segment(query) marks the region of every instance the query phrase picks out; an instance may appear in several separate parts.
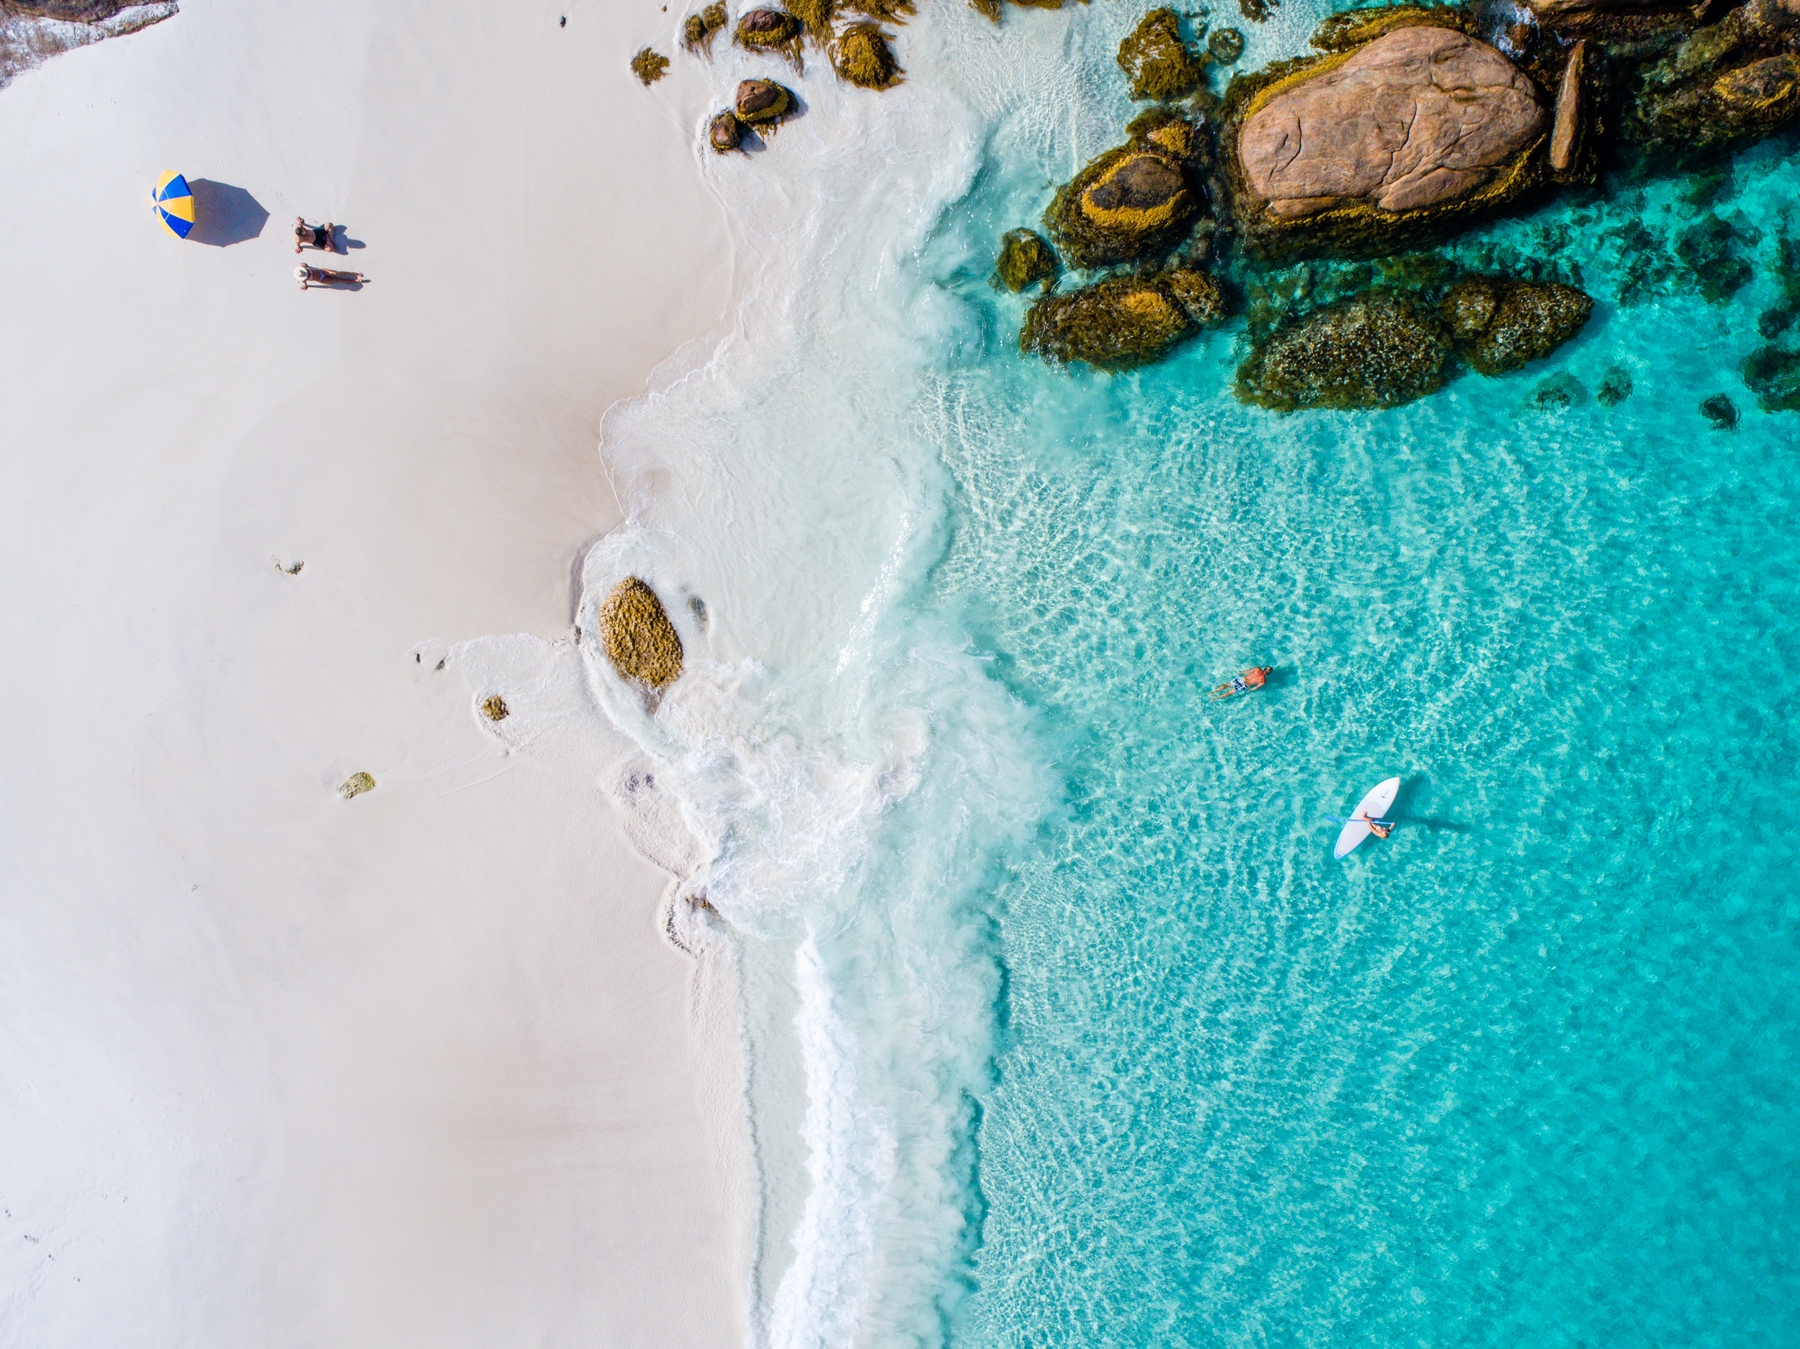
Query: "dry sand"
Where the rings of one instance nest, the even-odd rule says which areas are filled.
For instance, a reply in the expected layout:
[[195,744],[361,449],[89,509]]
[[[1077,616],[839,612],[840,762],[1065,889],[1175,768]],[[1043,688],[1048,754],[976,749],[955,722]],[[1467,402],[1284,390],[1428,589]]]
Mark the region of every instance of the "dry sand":
[[[733,282],[724,222],[695,168],[694,63],[647,92],[624,69],[639,42],[667,37],[679,17],[646,0],[320,0],[184,0],[180,14],[145,31],[60,56],[0,92],[0,234],[10,271],[0,349],[5,484],[0,629],[5,632],[0,941],[0,1343],[28,1345],[724,1345],[745,1339],[751,1201],[730,986],[670,946],[658,928],[668,877],[631,851],[603,790],[624,746],[552,738],[514,754],[480,721],[453,643],[487,633],[568,634],[576,559],[619,515],[595,445],[603,408],[640,391],[659,360],[720,326]],[[167,238],[147,215],[148,186],[165,167],[211,183],[215,225],[268,217],[258,236],[218,245]],[[300,293],[289,224],[300,213],[345,224],[365,290]],[[380,785],[352,802],[334,790],[355,769]]]

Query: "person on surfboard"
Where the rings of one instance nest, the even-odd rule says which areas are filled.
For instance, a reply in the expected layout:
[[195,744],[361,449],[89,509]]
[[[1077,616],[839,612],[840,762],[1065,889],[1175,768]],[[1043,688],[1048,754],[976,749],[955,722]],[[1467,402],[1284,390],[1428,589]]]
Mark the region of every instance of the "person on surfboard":
[[1272,673],[1273,667],[1254,667],[1240,673],[1227,683],[1217,686],[1213,693],[1215,699],[1228,698],[1245,692],[1259,690],[1265,687],[1268,675]]
[[1360,818],[1368,824],[1371,834],[1380,839],[1386,839],[1390,836],[1394,826],[1392,822],[1376,820],[1365,814]]

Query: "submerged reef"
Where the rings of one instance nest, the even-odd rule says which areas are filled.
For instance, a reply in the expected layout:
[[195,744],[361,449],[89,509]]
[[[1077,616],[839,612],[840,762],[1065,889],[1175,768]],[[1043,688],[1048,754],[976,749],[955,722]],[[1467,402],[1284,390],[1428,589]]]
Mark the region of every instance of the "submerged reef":
[[597,626],[606,655],[622,677],[659,692],[679,677],[683,666],[683,651],[680,639],[653,589],[638,577],[630,577],[620,582],[600,605],[597,614]]
[[1181,20],[1175,9],[1164,7],[1150,10],[1120,45],[1116,59],[1130,80],[1130,94],[1133,99],[1168,101],[1182,98],[1200,88],[1206,78],[1206,58],[1195,53],[1183,38],[1180,28]]
[[1116,276],[1071,293],[1046,295],[1028,310],[1020,337],[1021,349],[1060,363],[1076,361],[1113,371],[1155,361],[1202,327],[1220,323],[1228,313],[1223,292],[1216,279],[1192,269],[1177,269],[1147,277]]
[[1766,346],[1752,353],[1745,362],[1742,372],[1743,380],[1757,400],[1759,407],[1766,412],[1787,411],[1800,411],[1800,353],[1774,346]]
[[1433,392],[1454,377],[1463,361],[1486,377],[1506,374],[1549,355],[1580,332],[1592,313],[1593,301],[1579,289],[1554,282],[1523,281],[1506,277],[1461,275],[1443,259],[1428,256],[1384,260],[1382,266],[1357,266],[1321,276],[1313,265],[1305,265],[1278,284],[1253,290],[1250,329],[1253,351],[1237,372],[1239,397],[1284,412],[1315,408],[1350,409],[1396,406]]

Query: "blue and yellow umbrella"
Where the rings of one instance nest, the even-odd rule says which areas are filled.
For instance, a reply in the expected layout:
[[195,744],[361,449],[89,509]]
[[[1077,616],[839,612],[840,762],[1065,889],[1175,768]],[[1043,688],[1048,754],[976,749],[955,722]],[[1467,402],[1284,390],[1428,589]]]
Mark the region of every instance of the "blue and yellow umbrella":
[[158,180],[153,196],[158,219],[176,237],[185,239],[193,227],[196,219],[194,198],[187,182],[181,174],[167,171]]

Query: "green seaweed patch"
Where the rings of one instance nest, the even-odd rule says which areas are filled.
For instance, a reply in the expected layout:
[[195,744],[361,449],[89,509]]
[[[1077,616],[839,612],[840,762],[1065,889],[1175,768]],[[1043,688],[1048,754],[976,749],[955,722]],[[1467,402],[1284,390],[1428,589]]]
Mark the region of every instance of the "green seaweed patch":
[[1396,5],[1384,7],[1352,9],[1329,16],[1316,27],[1310,39],[1310,45],[1325,53],[1347,52],[1404,27],[1427,26],[1451,28],[1471,36],[1480,37],[1480,25],[1473,14],[1458,7],[1440,6]]
[[683,649],[679,638],[654,590],[640,578],[629,577],[617,584],[599,607],[596,616],[601,643],[610,660],[621,676],[658,692],[678,678],[683,668]]
[[696,13],[691,15],[684,21],[682,43],[688,51],[710,56],[711,43],[715,35],[726,26],[728,19],[727,7],[723,0],[717,0]]
[[1246,20],[1260,24],[1266,22],[1279,6],[1280,0],[1238,0],[1240,13]]
[[637,52],[630,61],[630,68],[633,74],[647,87],[663,77],[670,65],[669,59],[659,54],[649,47],[644,47]]
[[800,23],[805,34],[821,47],[829,42],[833,32],[833,22],[838,6],[837,0],[784,0],[788,12]]
[[1745,360],[1741,374],[1746,385],[1756,397],[1758,405],[1764,412],[1800,411],[1800,352],[1772,345],[1757,349]]
[[903,72],[889,45],[891,38],[874,22],[866,21],[850,25],[841,31],[831,47],[831,63],[839,77],[858,87],[879,90],[888,89],[900,83]]
[[1453,346],[1440,321],[1408,295],[1384,289],[1376,289],[1316,312],[1259,343],[1236,373],[1238,398],[1282,413],[1316,409],[1349,410],[1399,406],[1438,390],[1448,381],[1453,368]]
[[875,21],[896,24],[904,24],[908,18],[917,14],[915,0],[842,0],[842,7]]
[[1096,157],[1057,192],[1044,217],[1050,237],[1071,266],[1084,270],[1122,263],[1146,261],[1162,257],[1185,238],[1200,207],[1199,193],[1190,183],[1184,158],[1146,140],[1137,140]]
[[1758,316],[1758,332],[1764,339],[1771,340],[1785,333],[1800,316],[1800,242],[1784,235],[1778,238],[1774,266],[1771,272],[1780,289],[1781,297],[1776,304],[1765,310]]
[[1609,409],[1615,407],[1630,397],[1634,390],[1633,380],[1629,371],[1620,366],[1611,366],[1604,373],[1601,385],[1597,395],[1597,401],[1604,407]]
[[1059,268],[1057,256],[1047,241],[1033,230],[1022,228],[1010,231],[1003,236],[993,278],[994,284],[1014,293],[1022,292],[1031,286],[1054,281]]
[[1740,246],[1753,245],[1760,240],[1760,232],[1750,227],[1737,226],[1710,213],[1676,235],[1675,253],[1692,275],[1702,295],[1709,303],[1723,304],[1753,278],[1753,268],[1740,250]]
[[1193,269],[1178,269],[1151,276],[1115,276],[1071,293],[1045,295],[1028,310],[1020,336],[1020,349],[1057,364],[1082,362],[1107,371],[1127,369],[1159,360],[1201,328],[1222,322],[1229,311],[1225,293],[1215,278]]
[[1207,58],[1195,52],[1182,37],[1180,17],[1173,8],[1160,7],[1149,11],[1121,42],[1117,54],[1117,62],[1130,80],[1130,97],[1134,100],[1174,101],[1192,93],[1205,82]]

